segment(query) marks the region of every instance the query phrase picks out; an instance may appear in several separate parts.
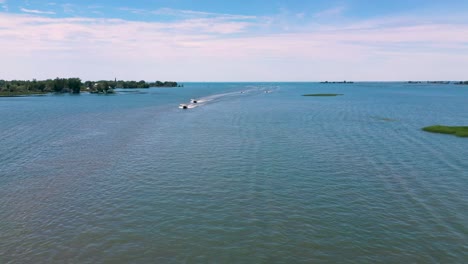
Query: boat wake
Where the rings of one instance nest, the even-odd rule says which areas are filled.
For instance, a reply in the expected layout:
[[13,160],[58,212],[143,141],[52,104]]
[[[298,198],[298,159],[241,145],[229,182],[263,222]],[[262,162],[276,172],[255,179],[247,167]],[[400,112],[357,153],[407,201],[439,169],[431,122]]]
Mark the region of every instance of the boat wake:
[[191,99],[190,103],[183,104],[179,105],[179,108],[184,109],[191,109],[195,108],[209,104],[219,102],[223,100],[230,99],[236,99],[243,96],[248,96],[273,93],[279,88],[276,86],[248,86],[243,89],[238,91],[216,94],[204,97],[197,99]]

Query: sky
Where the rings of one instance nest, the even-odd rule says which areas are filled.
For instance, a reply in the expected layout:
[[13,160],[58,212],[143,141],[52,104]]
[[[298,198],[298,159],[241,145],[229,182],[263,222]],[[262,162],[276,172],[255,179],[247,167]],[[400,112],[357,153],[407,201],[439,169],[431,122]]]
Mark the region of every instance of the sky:
[[322,0],[196,0],[49,0],[0,0],[0,79],[43,79],[61,77],[78,77],[84,80],[118,79],[154,81],[159,80],[212,82],[221,81],[395,81],[418,80],[468,80],[468,0],[354,0],[344,1]]

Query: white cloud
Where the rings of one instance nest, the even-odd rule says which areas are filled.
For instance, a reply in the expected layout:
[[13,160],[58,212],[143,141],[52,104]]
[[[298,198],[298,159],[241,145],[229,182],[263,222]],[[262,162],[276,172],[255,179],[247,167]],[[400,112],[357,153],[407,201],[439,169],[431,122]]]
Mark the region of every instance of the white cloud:
[[44,11],[29,9],[24,8],[20,8],[21,11],[26,13],[39,14],[56,14],[55,12],[51,11]]
[[164,15],[182,17],[215,17],[229,19],[244,20],[255,19],[258,17],[254,16],[250,16],[240,15],[231,14],[219,13],[205,12],[189,10],[184,10],[168,8],[163,8],[156,10],[151,12],[151,13],[160,15]]
[[68,3],[62,5],[63,11],[64,13],[71,14],[75,12],[75,10],[76,6],[72,4]]
[[320,18],[337,16],[342,15],[345,10],[346,10],[346,6],[342,5],[327,9],[319,12],[314,15],[316,18]]
[[4,11],[8,12],[9,10],[7,3],[7,0],[0,0],[0,4],[1,6],[4,10]]
[[229,20],[251,20],[258,18],[255,16],[238,15],[234,14],[218,13],[206,12],[190,10],[186,10],[167,8],[162,8],[155,10],[150,10],[134,8],[122,7],[117,10],[126,11],[135,14],[140,14],[162,16],[168,16],[175,17],[181,19],[185,19],[208,18],[213,18]]
[[139,14],[150,13],[147,10],[134,8],[120,7],[122,8],[118,8],[118,10],[125,11],[127,11],[134,14]]
[[52,78],[58,76],[77,76],[87,79],[118,78],[133,79],[168,79],[186,81],[266,81],[294,80],[299,81],[332,79],[363,80],[452,79],[464,79],[468,65],[468,23],[419,23],[415,20],[397,23],[398,18],[357,22],[344,25],[312,26],[290,33],[265,31],[259,32],[264,22],[261,18],[244,21],[238,21],[221,17],[190,18],[169,22],[147,22],[97,18],[53,18],[30,15],[19,15],[0,13],[0,48],[4,63],[0,64],[0,70],[5,78]]
[[294,16],[296,16],[296,18],[300,19],[304,19],[305,15],[305,13],[303,12],[299,13],[298,13]]

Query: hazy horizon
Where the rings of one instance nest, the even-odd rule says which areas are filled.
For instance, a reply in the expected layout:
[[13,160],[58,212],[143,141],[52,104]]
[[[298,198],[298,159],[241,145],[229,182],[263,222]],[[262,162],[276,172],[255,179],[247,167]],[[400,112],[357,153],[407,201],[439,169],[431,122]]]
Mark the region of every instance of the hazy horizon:
[[[342,83],[345,81],[349,83],[396,83],[419,82],[425,83],[427,82],[431,83],[436,82],[450,82],[454,83],[462,81],[466,81],[464,79],[456,80],[393,80],[395,81],[387,80],[328,80],[290,81],[287,80],[283,81],[270,81],[266,80],[252,81],[244,81],[240,80],[234,81],[192,81],[176,80],[154,79],[121,79],[117,78],[117,81],[141,81],[141,80],[149,82],[156,81],[173,81],[177,82],[181,84],[186,83],[208,83],[206,84],[214,83],[212,84],[219,83],[277,83],[321,83],[325,82],[334,83]],[[57,76],[53,78],[41,79],[34,78],[30,79],[4,79],[0,78],[0,80],[9,81],[31,81],[35,80],[39,81],[52,80],[58,78],[68,79],[69,78],[80,78],[82,82],[91,81],[91,82],[108,81],[112,81],[116,78],[106,79],[84,79],[78,76]]]

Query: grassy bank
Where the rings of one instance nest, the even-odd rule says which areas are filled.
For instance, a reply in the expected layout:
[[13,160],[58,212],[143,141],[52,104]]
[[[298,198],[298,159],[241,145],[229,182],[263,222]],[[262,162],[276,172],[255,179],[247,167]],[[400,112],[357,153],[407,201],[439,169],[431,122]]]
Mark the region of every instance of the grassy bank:
[[459,137],[468,137],[468,126],[449,126],[437,125],[433,125],[435,126],[430,126],[422,128],[422,130],[429,132],[435,133],[448,134],[452,134]]
[[334,94],[328,93],[330,94],[305,94],[302,96],[323,96],[327,97],[332,96],[340,96],[344,94]]

